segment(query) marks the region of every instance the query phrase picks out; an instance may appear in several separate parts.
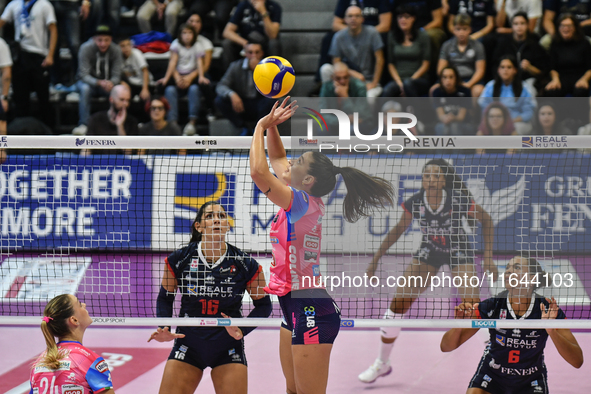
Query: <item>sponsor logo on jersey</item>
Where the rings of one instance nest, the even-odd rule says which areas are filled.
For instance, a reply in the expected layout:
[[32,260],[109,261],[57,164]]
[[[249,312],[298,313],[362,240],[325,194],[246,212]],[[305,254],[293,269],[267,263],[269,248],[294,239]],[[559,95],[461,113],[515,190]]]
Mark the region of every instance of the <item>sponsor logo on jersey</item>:
[[319,344],[319,336],[318,327],[315,327],[305,332],[304,333],[304,344]]
[[278,244],[279,242],[278,238],[276,237],[270,237],[270,240],[271,244]]
[[483,381],[484,380],[488,382],[491,382],[492,378],[485,374],[483,377]]
[[61,386],[62,390],[62,394],[84,394],[84,388],[80,386],[76,385],[63,385]]
[[185,345],[181,345],[179,348],[179,351],[184,352],[186,352],[188,349],[189,348]]
[[34,372],[35,373],[51,372],[58,371],[70,370],[71,365],[71,361],[61,361],[58,368],[54,370],[47,367],[43,365],[35,367]]
[[308,307],[304,307],[304,313],[306,317],[306,326],[309,328],[314,327],[316,326],[315,317],[315,309],[312,305]]
[[307,204],[308,202],[308,198],[305,192],[302,191],[301,194],[303,199]]
[[537,344],[537,340],[533,339],[531,340],[527,340],[511,338],[507,338],[507,347],[518,348],[522,348],[529,349],[536,348]]
[[39,388],[32,388],[32,394],[39,394]]
[[313,276],[319,276],[321,275],[319,265],[318,266],[317,264],[312,266]]
[[199,265],[199,258],[193,258],[191,261],[190,267],[190,271],[198,271]]
[[304,261],[307,262],[315,262],[317,261],[318,253],[316,252],[306,251],[305,249],[304,254]]
[[228,352],[228,355],[232,355],[236,353],[235,348],[232,348],[234,349],[230,349]]
[[486,388],[487,388],[488,384],[488,382],[486,381],[482,381],[481,383],[481,387]]
[[96,369],[100,372],[103,373],[108,370],[108,364],[104,360],[102,361],[96,365]]
[[305,234],[304,241],[304,248],[310,249],[313,250],[319,250],[320,244],[320,238],[316,236],[306,235]]
[[531,331],[528,335],[527,333],[526,338],[536,338],[540,336],[540,335],[537,334],[537,330],[535,330]]
[[519,329],[513,329],[512,332],[513,332],[512,335],[514,337],[521,337],[521,330]]
[[189,294],[198,295],[197,289],[197,285],[193,284],[189,284],[187,287],[187,290]]
[[496,337],[496,342],[501,345],[504,346],[506,346],[506,337],[497,334]]
[[526,368],[513,368],[501,367],[500,370],[501,373],[509,375],[522,376],[528,376],[538,372],[538,367],[536,366],[532,366],[534,367]]
[[500,364],[496,364],[494,359],[493,357],[489,363],[489,366],[494,369],[498,369],[502,367],[501,366]]
[[224,274],[234,275],[235,274],[237,270],[235,266],[233,265],[231,265],[231,266],[219,269],[219,273],[223,275]]
[[507,310],[505,309],[501,309],[500,312],[499,319],[506,319],[507,315]]

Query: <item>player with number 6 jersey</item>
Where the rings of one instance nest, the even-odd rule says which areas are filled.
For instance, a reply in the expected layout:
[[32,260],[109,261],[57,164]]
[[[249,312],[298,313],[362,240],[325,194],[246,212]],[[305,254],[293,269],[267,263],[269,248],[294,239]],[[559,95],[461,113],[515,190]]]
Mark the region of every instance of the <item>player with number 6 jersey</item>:
[[[544,361],[544,350],[548,338],[552,339],[560,355],[570,364],[579,369],[583,362],[583,353],[576,339],[569,329],[496,329],[489,329],[490,342],[486,347],[476,372],[469,384],[467,394],[548,394],[547,371]],[[558,306],[554,298],[550,300],[535,293],[535,289],[546,284],[535,279],[545,274],[539,262],[533,258],[516,256],[507,265],[505,275],[519,277],[520,281],[506,281],[506,290],[495,296],[477,304],[463,303],[455,308],[455,318],[472,318],[517,320],[532,319],[565,319],[565,314]],[[445,333],[441,342],[441,351],[448,352],[454,350],[473,336],[479,329],[464,329],[454,328]]]
[[[253,300],[254,308],[247,317],[268,317],[273,309],[270,298],[263,290],[266,284],[262,269],[253,258],[225,241],[225,237],[230,228],[228,215],[219,203],[211,201],[201,205],[192,227],[192,237],[189,245],[176,251],[166,258],[162,285],[157,300],[157,317],[172,317],[175,294],[178,290],[181,294],[180,317],[207,318],[241,317],[243,293],[247,290]],[[193,393],[199,384],[205,368],[212,368],[211,375],[216,392],[247,393],[247,363],[244,351],[244,336],[256,327],[178,327],[174,335],[166,326],[157,330],[150,338],[161,342],[175,340],[174,345],[166,365],[159,393]]]

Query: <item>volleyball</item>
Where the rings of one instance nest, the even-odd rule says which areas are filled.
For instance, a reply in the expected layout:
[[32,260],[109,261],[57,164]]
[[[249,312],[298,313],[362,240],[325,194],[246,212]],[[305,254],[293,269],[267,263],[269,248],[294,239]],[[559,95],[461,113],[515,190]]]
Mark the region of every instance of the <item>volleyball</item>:
[[282,57],[274,56],[270,56],[260,61],[255,68],[253,75],[255,86],[260,93],[265,96],[273,99],[282,97],[288,94],[293,87],[295,82],[295,73],[291,63]]

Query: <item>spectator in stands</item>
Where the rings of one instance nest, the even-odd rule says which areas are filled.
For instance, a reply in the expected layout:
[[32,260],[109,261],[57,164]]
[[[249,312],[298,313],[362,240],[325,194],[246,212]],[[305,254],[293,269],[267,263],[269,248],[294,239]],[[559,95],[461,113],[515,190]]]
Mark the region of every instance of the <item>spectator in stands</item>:
[[[50,0],[51,4],[53,5],[57,22],[58,34],[58,40],[65,36],[68,50],[70,50],[71,60],[69,65],[71,70],[77,70],[78,66],[78,53],[81,43],[81,37],[80,20],[84,21],[89,17],[91,2],[88,0],[83,0],[80,2],[76,0]],[[70,76],[64,80],[61,74],[61,62],[58,43],[57,48],[54,52],[54,65],[52,75],[52,83],[70,83]]]
[[[339,62],[334,65],[334,71],[332,81],[328,81],[323,84],[320,93],[321,100],[320,108],[337,108],[351,116],[355,111],[359,113],[361,118],[369,112],[369,109],[366,97],[367,96],[365,83],[354,77],[350,76],[350,71],[348,66],[344,62]],[[327,123],[333,122],[337,126],[337,121],[336,117],[327,117]],[[361,100],[335,100],[335,98],[364,98]],[[360,125],[363,119],[359,119]]]
[[189,120],[183,131],[183,135],[196,135],[196,122],[198,118],[200,108],[201,94],[198,84],[209,84],[210,82],[204,75],[203,68],[203,52],[200,52],[195,45],[197,36],[193,28],[187,24],[182,24],[179,29],[179,38],[173,41],[170,48],[171,54],[167,71],[165,76],[157,82],[163,86],[169,85],[169,81],[175,82],[165,88],[165,96],[170,104],[170,110],[168,114],[168,121],[176,123],[178,120],[178,100],[179,96],[187,95],[189,111]]
[[79,99],[79,124],[72,132],[76,135],[82,135],[86,134],[91,110],[91,100],[93,97],[108,96],[114,86],[120,83],[123,61],[120,47],[116,44],[112,42],[112,34],[110,28],[105,25],[101,25],[97,29],[93,37],[83,44],[80,49],[79,56],[79,65],[77,75],[77,85],[80,96]]
[[15,105],[15,113],[18,118],[32,114],[30,103],[30,92],[36,92],[39,105],[40,120],[48,125],[50,119],[49,92],[49,67],[52,66],[58,38],[54,8],[48,0],[38,0],[26,3],[19,1],[12,1],[6,7],[0,18],[0,28],[6,23],[14,23],[15,39],[19,48],[18,53],[11,54],[17,58],[14,65],[14,75],[12,79]]
[[471,92],[468,88],[462,85],[458,71],[453,65],[448,65],[441,70],[440,75],[440,85],[432,92],[433,102],[439,122],[435,126],[436,135],[469,135],[473,133],[472,125],[467,120],[468,110],[472,107]]
[[245,135],[252,132],[246,128],[246,121],[256,122],[268,113],[272,107],[275,101],[267,98],[259,94],[254,85],[253,78],[253,71],[257,64],[263,59],[264,55],[263,46],[259,43],[249,43],[246,47],[246,58],[242,60],[238,60],[232,63],[217,86],[216,89],[217,96],[215,100],[215,104],[219,111],[234,125],[237,130],[237,134],[241,134]]
[[543,79],[547,78],[549,60],[546,51],[541,47],[536,39],[528,29],[528,18],[526,12],[517,12],[512,19],[512,34],[501,37],[498,41],[491,64],[496,64],[504,55],[512,55],[519,60],[519,68],[521,72],[522,80],[529,85],[533,95],[535,96],[538,88],[542,88],[541,84]]
[[[488,105],[484,110],[483,117],[477,132],[476,135],[481,136],[517,135],[509,110],[501,103],[495,101]],[[486,149],[477,149],[476,154],[493,153],[505,153],[504,151]],[[507,150],[506,153],[514,153],[512,150]]]
[[505,105],[509,111],[516,130],[519,135],[524,135],[529,133],[533,129],[531,124],[536,106],[536,102],[529,89],[528,85],[522,83],[517,62],[514,56],[510,55],[505,55],[500,60],[495,78],[487,84],[478,101],[480,107],[484,109],[496,98]]
[[[207,16],[213,9],[215,16],[215,23],[217,30],[221,33],[229,20],[232,10],[239,2],[239,0],[195,0],[191,1],[187,0],[185,8],[189,10],[189,15],[197,14],[201,16]],[[215,36],[213,31],[208,31],[211,37]]]
[[282,11],[280,6],[277,2],[270,0],[245,0],[239,3],[229,21],[226,25],[223,32],[224,68],[228,67],[230,63],[238,59],[242,50],[246,50],[246,45],[250,42],[261,42],[265,48],[268,55],[281,55],[281,48],[279,38],[280,27]]
[[525,12],[528,17],[529,23],[528,28],[529,32],[534,33],[537,26],[538,19],[542,17],[542,0],[498,0],[497,5],[497,14],[496,23],[497,27],[496,32],[500,34],[508,34],[512,33],[511,23],[510,22],[515,14],[519,12]]
[[589,96],[589,81],[591,78],[591,45],[583,34],[579,24],[572,14],[563,14],[559,19],[558,31],[554,36],[550,49],[550,68],[551,82],[546,85],[546,96],[557,97],[563,97],[567,95],[572,95],[578,97],[585,97]]
[[[210,68],[212,61],[214,47],[212,42],[201,33],[203,24],[200,15],[196,14],[191,14],[186,23],[192,27],[197,35],[196,41],[194,45],[199,53],[203,54],[202,60],[203,62],[203,73],[205,77],[211,81],[212,79],[219,80],[221,77],[221,73],[212,77],[210,73]],[[213,102],[215,98],[215,87],[213,83],[208,84],[200,84],[199,87],[201,92],[204,97],[206,106],[209,109],[213,108]]]
[[441,46],[447,37],[444,30],[442,0],[397,0],[392,2],[394,8],[393,17],[396,21],[398,15],[402,12],[407,12],[410,7],[414,8],[415,23],[417,28],[425,31],[430,36],[432,52],[430,61],[433,66],[432,75],[436,76],[436,70],[437,60]]
[[587,36],[591,36],[591,8],[587,0],[544,0],[543,28],[547,34],[543,37],[540,43],[547,51],[550,47],[552,38],[556,33],[556,28],[559,23],[559,16],[562,14],[568,13],[572,14],[575,18],[579,22],[584,34]]
[[471,31],[470,38],[477,40],[493,32],[495,24],[495,18],[497,14],[494,0],[449,0],[449,7],[448,30],[453,33],[454,27],[454,21],[456,16],[460,14],[468,14],[471,18]]
[[[145,109],[151,118],[150,122],[142,124],[139,128],[139,135],[152,136],[181,136],[181,131],[178,125],[173,122],[167,122],[166,117],[166,113],[170,110],[170,106],[168,102],[164,97],[157,96],[146,102]],[[172,152],[158,151],[152,151],[149,153],[158,153],[163,154]],[[145,154],[146,150],[138,150],[138,154]]]
[[396,21],[393,32],[390,33],[388,41],[389,49],[388,69],[393,81],[384,87],[383,97],[397,97],[401,96],[412,97],[419,97],[427,94],[430,86],[428,73],[431,55],[431,42],[426,32],[420,30],[416,22],[416,13],[414,7],[402,6],[396,9]]
[[458,70],[463,86],[471,90],[472,97],[479,97],[483,89],[482,81],[485,74],[486,62],[484,46],[478,41],[471,38],[471,18],[466,14],[460,14],[455,16],[453,24],[453,30],[454,37],[444,43],[441,49],[439,61],[437,69],[439,76],[446,66],[453,65]]
[[[124,85],[116,85],[111,89],[109,97],[110,107],[107,111],[100,111],[92,115],[89,120],[87,134],[89,136],[113,136],[138,135],[138,123],[137,119],[127,113],[131,97],[131,93],[128,87]],[[104,154],[121,153],[121,151],[110,151],[99,150],[96,151]],[[80,155],[86,155],[90,154],[90,149],[83,149]]]
[[[344,20],[347,8],[351,6],[358,6],[362,11],[364,25],[373,26],[381,36],[383,43],[387,41],[387,34],[391,28],[392,15],[390,1],[388,0],[338,0],[335,10],[332,23],[332,28],[322,39],[318,70],[323,64],[332,62],[332,58],[328,54],[333,37],[335,33],[348,27]],[[316,76],[316,81],[320,81],[320,73],[319,70]],[[320,89],[321,85],[314,89]]]
[[11,52],[9,47],[4,39],[0,38],[0,68],[1,72],[0,87],[0,122],[4,122],[0,124],[0,135],[3,129],[6,133],[6,115],[9,109],[9,104],[8,97],[10,90],[12,71],[12,66],[13,64]]
[[123,61],[121,80],[129,86],[132,98],[139,94],[140,99],[145,101],[150,98],[150,92],[149,88],[150,84],[153,80],[153,77],[150,72],[145,58],[142,52],[138,49],[133,47],[131,40],[128,38],[123,38],[119,43],[121,50]]
[[381,94],[383,89],[379,83],[384,67],[383,43],[379,33],[371,26],[363,25],[363,18],[361,9],[356,6],[351,6],[346,10],[345,21],[349,27],[336,33],[333,38],[329,52],[333,59],[333,64],[325,64],[320,68],[321,79],[323,83],[331,81],[334,71],[333,65],[342,61],[348,65],[350,76],[355,77],[366,84],[367,97],[377,97]]
[[139,29],[142,33],[146,33],[152,30],[151,19],[156,12],[158,16],[158,20],[164,19],[165,30],[173,37],[176,31],[177,22],[179,13],[182,11],[183,5],[182,0],[146,0],[139,9],[136,14]]
[[211,64],[213,53],[214,47],[212,41],[207,38],[201,34],[203,24],[201,16],[195,13],[191,14],[186,23],[191,26],[194,30],[197,36],[195,44],[198,52],[203,53],[203,72],[207,75],[209,71]]
[[146,102],[145,108],[146,112],[150,115],[151,121],[142,125],[139,129],[139,134],[149,136],[181,136],[181,131],[178,125],[172,122],[167,122],[166,118],[166,114],[171,108],[168,100],[164,97],[157,96]]
[[575,131],[568,128],[564,122],[560,122],[557,116],[554,104],[548,102],[539,106],[534,124],[535,126],[534,130],[532,134],[537,135],[571,135],[575,134]]

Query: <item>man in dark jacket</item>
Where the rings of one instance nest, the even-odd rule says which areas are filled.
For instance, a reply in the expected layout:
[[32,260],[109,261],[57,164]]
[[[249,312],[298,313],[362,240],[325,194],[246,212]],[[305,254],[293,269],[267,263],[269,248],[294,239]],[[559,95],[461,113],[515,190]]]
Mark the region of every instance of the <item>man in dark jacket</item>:
[[90,105],[92,97],[105,96],[109,95],[113,87],[120,82],[123,63],[122,53],[120,47],[116,44],[112,42],[112,35],[108,26],[99,26],[96,31],[94,36],[80,47],[79,56],[79,63],[77,75],[77,85],[80,96],[79,101],[79,126],[73,130],[73,134],[80,135],[86,134],[88,121],[90,116]]

